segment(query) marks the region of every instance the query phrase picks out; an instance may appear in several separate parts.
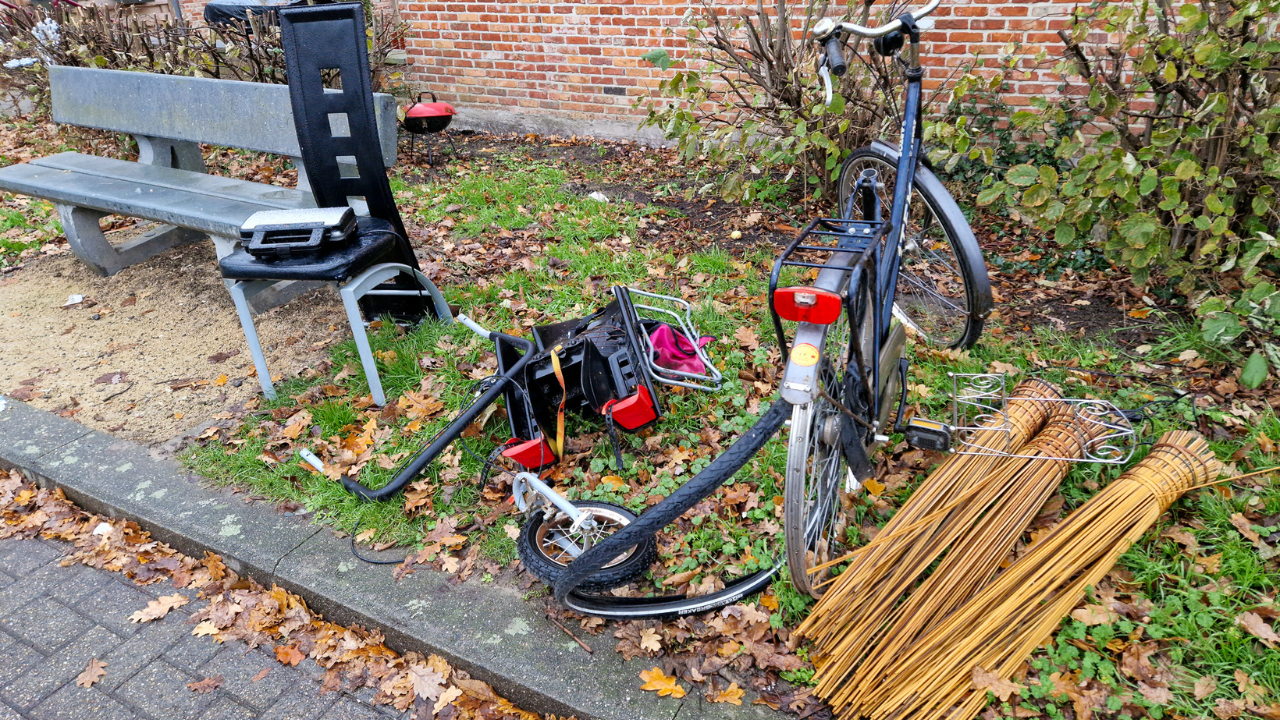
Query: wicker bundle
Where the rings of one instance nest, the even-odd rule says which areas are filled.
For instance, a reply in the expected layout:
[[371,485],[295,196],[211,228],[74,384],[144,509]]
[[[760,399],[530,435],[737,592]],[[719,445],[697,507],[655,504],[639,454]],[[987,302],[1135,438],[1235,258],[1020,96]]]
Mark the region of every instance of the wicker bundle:
[[897,653],[897,662],[879,678],[876,686],[858,698],[859,716],[877,719],[908,717],[923,720],[972,717],[986,703],[986,691],[975,687],[971,678],[981,670],[1008,682],[1035,648],[1050,638],[1060,622],[1084,596],[1087,589],[1102,579],[1128,547],[1145,533],[1183,492],[1212,483],[1222,468],[1205,441],[1195,432],[1175,431],[1161,436],[1151,453],[1034,544],[1026,554],[948,616],[937,622],[905,652]]
[[[870,544],[826,565],[850,562],[850,568],[833,580],[822,599],[797,632],[812,641],[818,650],[814,657],[819,667],[819,695],[831,687],[821,683],[828,677],[823,666],[838,644],[842,655],[860,658],[870,649],[877,627],[901,596],[938,555],[921,546],[939,533],[963,531],[966,527],[949,522],[949,514],[983,490],[986,478],[1004,458],[992,455],[951,455],[931,473]],[[1014,387],[1005,410],[1009,428],[1003,430],[1004,418],[994,418],[970,439],[976,445],[1020,450],[1046,423],[1053,404],[1043,400],[1061,397],[1050,383],[1031,378]],[[848,598],[856,599],[850,608]]]
[[[1013,457],[1005,458],[994,468],[973,498],[949,513],[945,525],[931,536],[919,538],[910,563],[898,567],[892,582],[877,585],[869,597],[845,595],[837,589],[824,595],[803,631],[825,639],[816,650],[820,667],[817,692],[843,715],[861,715],[861,700],[871,696],[912,643],[991,581],[1024,532],[1070,470],[1070,458],[1082,458],[1088,445],[1106,429],[1101,424],[1081,421],[1068,403],[1050,403],[1052,414],[1047,425]],[[903,584],[907,584],[908,597],[886,614],[872,614],[869,608],[897,601]],[[909,586],[941,557],[936,569],[914,589]],[[849,651],[856,646],[862,654]]]

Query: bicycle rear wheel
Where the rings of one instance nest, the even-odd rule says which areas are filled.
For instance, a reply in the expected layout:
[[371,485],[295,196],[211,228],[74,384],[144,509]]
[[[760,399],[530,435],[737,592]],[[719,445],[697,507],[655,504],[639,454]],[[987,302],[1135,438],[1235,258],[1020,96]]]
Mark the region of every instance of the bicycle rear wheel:
[[[960,208],[933,173],[921,164],[917,169],[914,186],[907,209],[907,226],[903,238],[894,314],[930,344],[939,347],[966,349],[975,345],[992,307],[990,283],[980,248]],[[874,169],[878,177],[877,194],[880,198],[882,217],[890,216],[899,152],[881,141],[853,152],[843,165],[839,180],[839,199],[842,213],[848,205],[848,198],[863,170]],[[854,201],[853,218],[860,218],[860,204]]]
[[[810,402],[794,406],[789,433],[784,495],[784,536],[791,582],[798,592],[820,597],[824,591],[820,584],[829,572],[810,573],[811,569],[848,552],[846,498],[858,488],[859,479],[852,476],[842,450],[841,437],[845,408],[860,414],[868,405],[857,391],[859,386],[846,381],[849,372],[857,372],[851,343],[860,338],[864,361],[872,362],[871,312],[863,288],[859,315],[861,321],[851,328],[848,312],[827,329],[817,379],[822,392]],[[871,449],[869,442],[863,448]]]

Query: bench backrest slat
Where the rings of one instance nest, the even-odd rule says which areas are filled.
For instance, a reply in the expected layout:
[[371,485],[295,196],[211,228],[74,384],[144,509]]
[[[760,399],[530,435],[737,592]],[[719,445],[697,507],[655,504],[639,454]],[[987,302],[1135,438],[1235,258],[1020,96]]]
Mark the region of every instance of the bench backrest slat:
[[[51,66],[50,73],[53,118],[56,122],[126,133],[255,150],[294,157],[301,156],[291,110],[289,87],[280,85],[126,71],[60,66]],[[380,93],[373,96],[384,163],[390,168],[396,161],[396,105],[393,96]]]

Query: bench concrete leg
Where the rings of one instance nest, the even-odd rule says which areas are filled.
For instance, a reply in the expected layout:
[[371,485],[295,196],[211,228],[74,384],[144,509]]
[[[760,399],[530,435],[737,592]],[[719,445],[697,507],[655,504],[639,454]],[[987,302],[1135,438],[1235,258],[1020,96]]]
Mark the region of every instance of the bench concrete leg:
[[207,172],[198,143],[141,135],[135,135],[139,150],[139,163],[158,166],[175,168],[202,173]]
[[96,273],[105,276],[112,275],[127,267],[141,262],[172,247],[204,238],[205,234],[198,231],[167,225],[162,225],[118,247],[112,245],[107,239],[101,229],[98,222],[106,213],[69,205],[56,204],[64,232],[75,255]]

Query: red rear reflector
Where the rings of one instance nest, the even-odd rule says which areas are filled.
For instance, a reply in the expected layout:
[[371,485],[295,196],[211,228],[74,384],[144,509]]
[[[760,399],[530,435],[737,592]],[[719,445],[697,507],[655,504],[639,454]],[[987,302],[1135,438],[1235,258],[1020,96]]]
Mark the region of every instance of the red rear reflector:
[[527,469],[534,470],[556,462],[556,457],[549,444],[542,438],[526,441],[512,440],[508,447],[502,451],[502,455],[515,461]]
[[611,401],[604,406],[604,413],[611,413],[614,421],[622,427],[628,430],[635,430],[657,419],[657,412],[652,399],[646,386],[642,384],[637,387],[637,392],[630,396],[619,401]]
[[787,287],[777,289],[774,294],[774,306],[779,316],[789,321],[804,322],[826,325],[836,322],[843,310],[843,303],[839,294],[811,287]]

